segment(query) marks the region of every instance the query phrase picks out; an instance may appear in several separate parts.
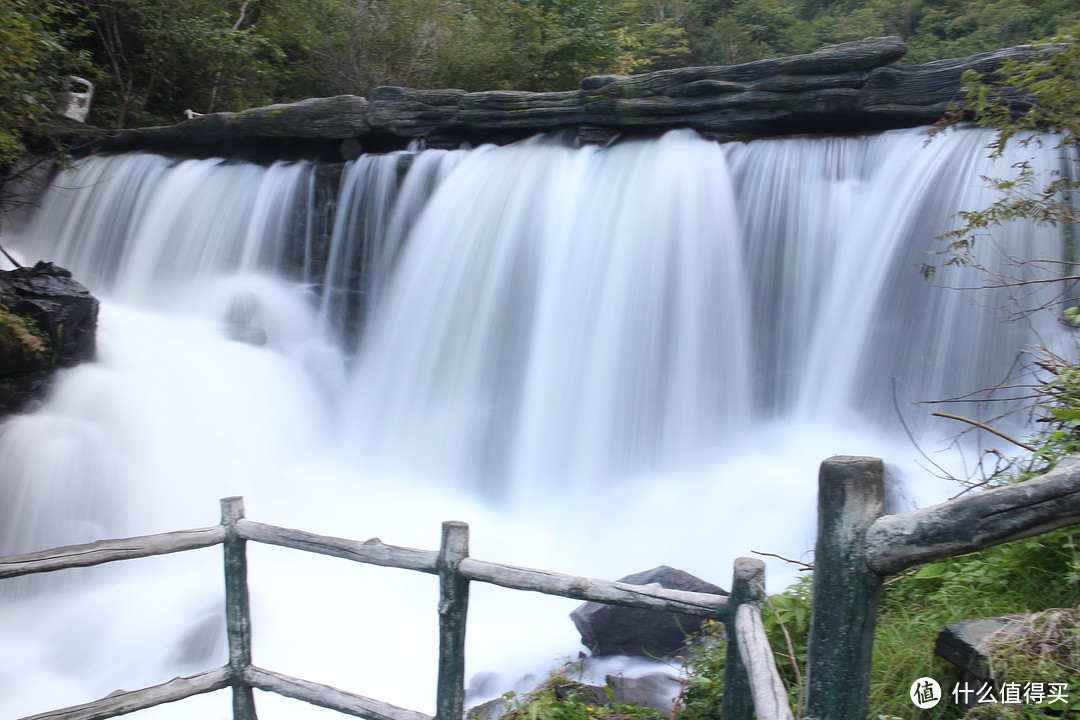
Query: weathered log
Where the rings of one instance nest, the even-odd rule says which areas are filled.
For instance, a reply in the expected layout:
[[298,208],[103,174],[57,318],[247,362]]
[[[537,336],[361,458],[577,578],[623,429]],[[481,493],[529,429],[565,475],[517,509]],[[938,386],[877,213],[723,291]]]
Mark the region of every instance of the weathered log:
[[1080,522],[1080,456],[1072,456],[1062,460],[1046,474],[1017,484],[976,493],[915,511],[881,517],[871,525],[866,534],[864,551],[867,566],[880,575],[892,574],[918,564],[976,551],[993,545],[1033,536]]
[[629,607],[643,608],[664,612],[674,612],[720,620],[727,617],[728,597],[709,594],[641,586],[501,564],[466,558],[460,565],[460,574],[470,580],[485,582],[504,587]]
[[230,680],[230,670],[226,667],[208,671],[189,677],[179,677],[162,684],[130,692],[118,691],[98,701],[23,718],[20,720],[105,720],[125,714],[184,699],[199,694],[211,692],[228,687]]
[[284,675],[249,665],[244,672],[244,681],[252,687],[319,706],[345,714],[370,720],[433,720],[431,716],[345,691],[329,686]]
[[762,608],[756,601],[740,604],[736,611],[735,625],[737,644],[745,665],[752,694],[755,713],[758,720],[794,720],[785,688],[779,676],[773,652],[764,630],[762,618]]
[[461,522],[449,521],[443,523],[441,550],[439,556],[440,599],[438,607],[440,631],[436,713],[437,720],[461,720],[464,711],[465,640],[469,593],[469,581],[458,574],[461,563],[468,555],[468,525]]
[[869,131],[933,123],[963,99],[961,78],[967,69],[990,74],[1008,60],[1029,58],[1041,50],[1025,46],[919,65],[893,66],[907,50],[900,37],[878,37],[826,47],[804,55],[760,60],[737,65],[676,68],[629,76],[604,75],[585,78],[577,90],[552,92],[425,90],[397,87],[374,88],[369,101],[353,96],[308,99],[300,103],[201,116],[173,126],[114,131],[99,141],[107,149],[158,149],[189,152],[272,147],[276,140],[278,152],[303,149],[333,154],[343,139],[364,139],[365,143],[398,147],[417,137],[450,145],[464,141],[505,143],[554,129],[606,128],[615,133],[649,132],[688,127],[719,138],[761,136],[813,132]]
[[379,566],[394,567],[436,574],[438,552],[388,545],[375,538],[363,542],[321,535],[242,519],[236,523],[238,536],[248,540],[342,558]]
[[222,524],[226,530],[227,536],[224,546],[224,561],[226,600],[226,619],[229,654],[229,665],[232,683],[233,720],[257,720],[252,689],[244,680],[243,671],[252,664],[250,606],[247,576],[246,541],[237,535],[236,524],[244,515],[243,499],[238,496],[221,499]]
[[821,720],[864,720],[868,709],[869,677],[874,631],[882,587],[882,578],[867,567],[862,553],[867,529],[884,511],[883,465],[880,459],[837,456],[822,462],[819,475],[818,521],[811,624],[808,642],[807,707],[805,717]]
[[5,557],[0,557],[0,579],[72,568],[85,567],[116,561],[161,555],[212,546],[223,542],[226,534],[224,528],[216,526],[209,528],[172,532],[122,539],[106,540]]

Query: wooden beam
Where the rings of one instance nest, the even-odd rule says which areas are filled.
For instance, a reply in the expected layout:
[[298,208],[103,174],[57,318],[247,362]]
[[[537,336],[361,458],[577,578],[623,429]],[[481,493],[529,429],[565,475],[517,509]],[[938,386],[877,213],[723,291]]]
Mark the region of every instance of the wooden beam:
[[165,683],[134,691],[118,691],[98,701],[27,717],[20,720],[105,720],[129,713],[184,699],[199,694],[211,692],[228,687],[230,683],[230,673],[227,666],[198,674],[193,676],[176,678]]
[[244,672],[244,680],[250,686],[356,717],[366,718],[370,720],[433,720],[431,716],[351,693],[329,686],[291,677],[286,675],[269,671],[250,665]]
[[470,580],[485,582],[513,589],[532,591],[595,602],[703,617],[723,621],[727,616],[728,600],[726,596],[635,585],[507,565],[467,558],[461,562],[460,574]]
[[461,522],[449,521],[443,523],[441,548],[439,558],[440,598],[438,607],[439,619],[439,665],[437,685],[436,720],[461,720],[464,716],[465,641],[469,594],[469,580],[461,576],[458,571],[462,562],[468,555],[468,524]]
[[206,547],[222,543],[225,537],[225,530],[219,526],[208,528],[172,532],[121,539],[112,539],[23,554],[0,557],[0,579],[72,568],[87,567],[109,562],[167,554]]
[[237,535],[243,539],[357,561],[368,564],[412,570],[436,574],[438,555],[436,551],[415,549],[384,544],[377,537],[363,542],[328,536],[241,519],[237,523]]
[[837,456],[822,462],[819,475],[818,524],[814,568],[811,624],[808,641],[807,702],[806,717],[821,720],[864,720],[868,710],[869,676],[874,632],[883,579],[867,567],[862,553],[867,529],[884,511],[883,465],[879,458]]
[[735,560],[731,593],[728,599],[728,620],[726,628],[727,641],[725,651],[724,680],[721,715],[724,720],[750,720],[754,713],[754,701],[750,679],[740,644],[737,640],[736,623],[739,609],[745,604],[762,604],[764,600],[764,563],[760,559],[748,558],[739,558]]
[[[735,622],[737,644],[746,668],[757,720],[793,720],[786,690],[777,670],[774,654],[764,630],[762,616],[762,606],[754,601],[738,605]],[[725,693],[727,688],[725,680]]]
[[246,541],[238,536],[235,525],[244,515],[243,499],[239,496],[221,499],[222,524],[228,533],[224,546],[224,561],[226,600],[226,616],[230,671],[232,684],[233,720],[257,720],[252,689],[244,679],[244,670],[252,664],[250,606],[247,576]]
[[1046,474],[1017,484],[974,493],[930,507],[900,514],[881,517],[872,524],[866,534],[864,551],[867,565],[875,572],[882,575],[894,574],[914,565],[972,552],[1002,543],[1037,535],[1080,522],[1080,457],[1072,456],[1062,460]]

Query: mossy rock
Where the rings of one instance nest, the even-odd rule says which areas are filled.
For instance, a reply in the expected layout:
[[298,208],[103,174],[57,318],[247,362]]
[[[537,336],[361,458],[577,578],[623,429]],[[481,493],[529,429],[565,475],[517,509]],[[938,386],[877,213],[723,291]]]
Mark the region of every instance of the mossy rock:
[[963,720],[1025,720],[1031,716],[1020,706],[998,703],[983,703],[975,706],[963,716]]
[[54,371],[92,358],[95,352],[98,302],[84,286],[72,279],[71,273],[50,263],[40,262],[35,266],[0,272],[0,415],[18,411],[29,400],[40,396]]

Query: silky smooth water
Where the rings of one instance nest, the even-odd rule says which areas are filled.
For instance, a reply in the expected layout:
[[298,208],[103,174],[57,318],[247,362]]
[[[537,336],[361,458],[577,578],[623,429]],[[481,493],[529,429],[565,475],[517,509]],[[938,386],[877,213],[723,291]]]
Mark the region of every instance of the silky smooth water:
[[[1049,313],[1004,325],[992,309],[1008,300],[1000,290],[964,291],[982,278],[950,266],[929,283],[919,269],[958,210],[984,207],[995,198],[982,179],[1037,151],[990,163],[983,131],[953,132],[926,146],[924,130],[855,137],[791,138],[721,146],[684,131],[598,150],[543,137],[504,147],[366,156],[348,165],[330,198],[313,163],[255,164],[134,154],[88,158],[54,183],[31,218],[2,240],[27,264],[44,258],[69,268],[102,300],[97,360],[61,373],[41,407],[0,424],[0,554],[217,523],[217,498],[243,494],[252,519],[333,535],[435,549],[442,519],[470,522],[474,557],[609,579],[666,563],[726,586],[733,558],[755,550],[802,558],[813,546],[817,464],[832,454],[881,455],[905,482],[903,504],[937,502],[955,489],[920,467],[920,452],[939,453],[950,433],[921,402],[959,395],[999,382],[1025,346],[1063,341],[1063,329]],[[0,716],[18,717],[224,664],[220,549],[0,583]],[[255,664],[428,712],[434,705],[437,587],[431,577],[250,544]],[[580,650],[565,600],[474,585],[467,652],[469,672],[500,674],[475,700],[498,694]],[[1054,257],[1061,241],[1052,228],[1005,228],[994,237],[1014,255]],[[137,714],[141,717],[228,717],[228,697],[220,693]],[[333,717],[330,713],[259,694],[260,718]],[[769,564],[776,590],[796,573],[779,561]],[[1036,168],[1055,167],[1054,151],[1039,150]],[[953,450],[934,458],[957,467]]]

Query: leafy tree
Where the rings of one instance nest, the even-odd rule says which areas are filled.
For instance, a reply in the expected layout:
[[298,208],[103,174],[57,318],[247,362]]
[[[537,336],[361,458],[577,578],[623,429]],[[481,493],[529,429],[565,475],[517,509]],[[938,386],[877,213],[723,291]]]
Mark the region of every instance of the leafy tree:
[[186,109],[203,112],[262,104],[270,99],[269,80],[281,54],[258,32],[257,19],[263,3],[246,0],[83,0],[91,32],[82,45],[100,69],[93,117],[98,123],[117,126],[171,123],[181,120]]
[[695,3],[685,0],[627,0],[614,7],[613,20],[617,26],[616,33],[621,51],[616,70],[623,74],[646,72],[689,65],[692,61],[690,36],[687,24],[693,17]]
[[608,5],[598,0],[471,0],[460,5],[448,29],[454,37],[439,53],[439,66],[432,78],[442,85],[470,90],[507,89],[537,91],[575,90],[583,76],[611,71],[618,53],[615,34],[608,16]]
[[303,29],[303,40],[292,53],[309,56],[312,70],[321,77],[320,85],[333,94],[351,93],[366,96],[378,85],[424,86],[431,79],[441,51],[454,37],[449,27],[453,20],[454,3],[449,0],[361,0],[357,2],[331,0],[311,3],[308,11],[318,22]]
[[85,69],[83,59],[68,49],[73,36],[79,33],[78,24],[70,23],[74,10],[70,3],[60,0],[0,0],[0,134],[0,169],[8,169],[27,152],[30,147],[58,130],[53,112],[65,75]]
[[67,74],[85,74],[88,68],[85,57],[69,49],[82,30],[73,4],[64,0],[0,0],[0,213],[4,213],[24,203],[26,199],[18,181],[37,182],[38,166],[62,157],[64,144],[77,133],[73,123],[68,123],[54,113]]
[[1068,23],[1080,20],[1076,5],[1053,0],[1043,3],[1025,2],[1021,0],[980,0],[976,2],[962,2],[958,0],[924,0],[918,9],[917,31],[909,37],[910,43],[908,58],[912,62],[925,62],[942,57],[956,57],[1046,39]]
[[[987,77],[970,71],[964,78],[969,100],[963,112],[973,115],[978,124],[998,131],[990,147],[993,155],[1000,156],[1008,144],[1054,143],[1061,152],[1062,170],[1040,177],[1028,162],[1019,164],[1015,178],[990,179],[1001,198],[986,209],[960,213],[963,226],[940,237],[948,241],[947,263],[977,264],[973,251],[977,240],[1004,224],[1018,220],[1061,227],[1068,242],[1065,261],[1031,258],[1016,260],[1014,277],[995,276],[995,282],[1022,289],[1026,298],[1034,288],[1044,287],[1053,291],[1042,307],[1064,307],[1066,316],[1074,322],[1080,321],[1079,298],[1074,288],[1080,265],[1071,246],[1080,220],[1076,205],[1080,182],[1080,25],[1036,50],[1030,59],[1007,61],[1001,69]],[[963,115],[953,114],[946,124],[954,122]]]
[[732,8],[731,15],[741,30],[748,35],[763,57],[803,53],[814,49],[815,42],[806,25],[799,16],[797,5],[786,0],[742,0]]

